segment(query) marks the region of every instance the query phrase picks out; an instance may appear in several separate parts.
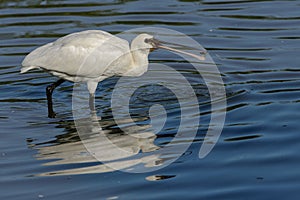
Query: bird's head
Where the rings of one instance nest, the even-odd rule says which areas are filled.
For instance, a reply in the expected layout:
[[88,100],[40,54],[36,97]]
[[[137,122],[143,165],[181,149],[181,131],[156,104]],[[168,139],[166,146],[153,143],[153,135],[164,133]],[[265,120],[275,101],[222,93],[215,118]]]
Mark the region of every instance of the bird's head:
[[149,45],[150,45],[150,51],[152,51],[158,48],[159,48],[160,44],[160,41],[156,39],[152,36],[153,37],[146,37],[144,40],[145,43]]
[[131,48],[133,48],[135,50],[139,50],[143,51],[148,52],[151,50],[157,49],[154,43],[150,42],[147,41],[150,41],[155,40],[153,36],[148,34],[142,33],[144,34],[140,34],[132,41]]
[[144,49],[148,49],[148,50],[152,51],[160,47],[161,46],[161,42],[158,40],[154,38],[154,36],[144,33],[139,35],[133,40],[133,43],[140,48]]
[[191,56],[200,60],[205,60],[205,54],[207,53],[206,50],[201,51],[200,50],[199,55],[194,54],[167,46],[164,45],[170,45],[176,47],[193,49],[192,47],[188,47],[183,45],[177,44],[172,43],[168,42],[161,41],[155,38],[151,35],[143,33],[143,34],[138,35],[133,41],[132,44],[132,48],[134,45],[134,49],[136,50],[138,49],[146,52],[149,53],[149,52],[159,48],[164,49],[175,52]]

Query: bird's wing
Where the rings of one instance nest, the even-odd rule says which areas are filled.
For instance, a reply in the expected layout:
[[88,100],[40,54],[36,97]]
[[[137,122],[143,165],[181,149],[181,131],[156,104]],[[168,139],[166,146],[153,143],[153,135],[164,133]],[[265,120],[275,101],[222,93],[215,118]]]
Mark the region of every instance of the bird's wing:
[[130,52],[128,42],[115,36],[103,31],[94,30],[85,31],[71,34],[61,38],[52,43],[49,43],[36,49],[26,56],[26,57],[22,63],[23,67],[20,72],[25,72],[33,68],[41,68],[50,72],[58,72],[70,76],[80,76],[88,78],[93,78],[101,76],[110,65],[111,63]]

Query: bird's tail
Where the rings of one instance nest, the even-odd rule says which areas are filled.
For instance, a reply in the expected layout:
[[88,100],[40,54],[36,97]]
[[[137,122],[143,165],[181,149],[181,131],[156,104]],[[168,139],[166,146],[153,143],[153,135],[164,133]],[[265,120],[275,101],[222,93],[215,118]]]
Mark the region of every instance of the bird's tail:
[[27,67],[22,67],[20,72],[21,74],[25,73],[30,70],[33,69],[38,68],[34,66],[25,66]]

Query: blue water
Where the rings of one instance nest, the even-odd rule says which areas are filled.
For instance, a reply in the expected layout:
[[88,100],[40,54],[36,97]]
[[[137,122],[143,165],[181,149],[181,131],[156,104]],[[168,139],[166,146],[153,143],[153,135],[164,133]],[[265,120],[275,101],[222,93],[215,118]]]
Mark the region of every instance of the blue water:
[[[297,199],[300,193],[300,155],[299,115],[300,103],[300,56],[300,1],[261,0],[263,1],[239,0],[234,1],[208,0],[200,1],[169,0],[159,1],[0,1],[0,26],[0,128],[0,163],[1,167],[0,192],[1,199],[130,199]],[[107,170],[104,165],[91,157],[86,151],[77,132],[72,113],[72,98],[73,84],[65,83],[54,92],[54,109],[58,114],[55,119],[47,118],[45,87],[57,79],[44,72],[36,71],[26,74],[19,74],[22,60],[31,51],[37,47],[73,32],[91,29],[105,30],[114,34],[133,28],[141,28],[147,26],[155,26],[179,31],[191,37],[205,47],[218,67],[225,85],[227,98],[226,121],[221,136],[212,151],[204,159],[199,159],[198,154],[208,127],[211,116],[208,91],[201,77],[180,57],[160,51],[153,52],[150,56],[150,61],[167,64],[186,76],[191,81],[199,102],[200,112],[200,126],[192,126],[188,123],[184,125],[187,131],[198,130],[195,138],[187,137],[174,142],[179,145],[191,144],[187,150],[174,162],[162,169],[143,173],[130,173],[118,170]],[[151,121],[148,116],[150,105],[159,103],[164,106],[168,112],[166,124],[160,132],[147,137],[137,151],[139,155],[144,155],[144,151],[157,152],[156,147],[161,147],[172,142],[178,128],[180,110],[177,99],[169,91],[159,90],[158,85],[139,89],[131,101],[133,118],[143,130]],[[107,137],[118,140],[124,147],[132,148],[136,143],[129,144],[127,138],[113,120],[110,105],[110,100],[117,77],[103,81],[98,87],[96,101],[97,114],[102,117],[100,124]],[[198,119],[193,110],[186,107],[190,122]],[[156,159],[164,163],[178,152],[170,152],[164,160]],[[101,152],[110,153],[104,144]],[[160,116],[156,109],[151,113]],[[122,125],[131,127],[125,120]]]

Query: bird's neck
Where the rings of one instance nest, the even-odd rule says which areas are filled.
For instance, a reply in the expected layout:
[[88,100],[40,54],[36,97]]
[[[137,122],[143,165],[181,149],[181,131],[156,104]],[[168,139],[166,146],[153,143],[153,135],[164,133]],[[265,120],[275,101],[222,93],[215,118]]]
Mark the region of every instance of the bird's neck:
[[141,49],[136,50],[135,49],[131,50],[132,59],[133,65],[132,63],[132,68],[129,73],[128,75],[131,76],[139,76],[146,72],[148,68],[148,59],[149,51],[145,50],[139,50]]

